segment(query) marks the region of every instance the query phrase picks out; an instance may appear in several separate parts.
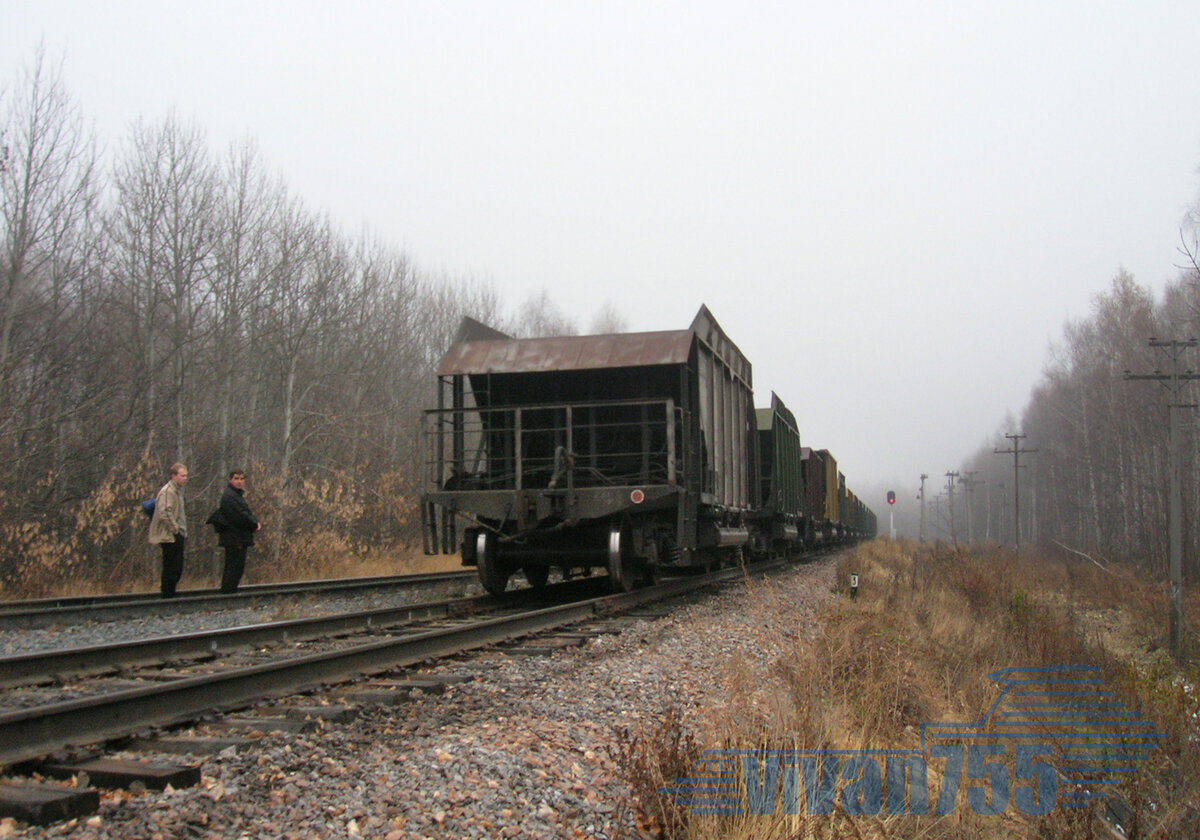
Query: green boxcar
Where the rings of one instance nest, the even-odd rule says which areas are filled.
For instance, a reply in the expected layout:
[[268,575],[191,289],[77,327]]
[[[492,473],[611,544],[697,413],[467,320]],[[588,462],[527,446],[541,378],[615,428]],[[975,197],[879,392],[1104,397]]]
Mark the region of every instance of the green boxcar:
[[801,439],[794,416],[776,394],[772,392],[771,407],[756,409],[761,470],[761,501],[763,508],[777,514],[801,515],[803,511],[803,487],[801,469]]
[[773,392],[770,407],[756,410],[760,475],[760,509],[755,513],[756,549],[760,552],[786,552],[811,539],[810,520],[805,514],[805,495],[801,439],[794,415]]

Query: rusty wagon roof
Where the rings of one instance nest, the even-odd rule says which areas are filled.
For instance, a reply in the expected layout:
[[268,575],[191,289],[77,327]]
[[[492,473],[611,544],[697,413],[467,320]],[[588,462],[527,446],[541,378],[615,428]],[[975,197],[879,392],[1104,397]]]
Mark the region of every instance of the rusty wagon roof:
[[685,330],[584,336],[563,336],[542,338],[465,341],[452,345],[439,365],[438,375],[520,373],[686,364],[695,335],[691,329]]

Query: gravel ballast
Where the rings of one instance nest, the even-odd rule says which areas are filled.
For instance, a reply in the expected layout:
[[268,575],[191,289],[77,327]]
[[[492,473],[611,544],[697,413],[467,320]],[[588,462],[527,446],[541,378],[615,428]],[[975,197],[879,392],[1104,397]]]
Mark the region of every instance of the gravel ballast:
[[766,668],[799,638],[816,632],[816,610],[832,596],[836,558],[829,558],[762,581],[737,585],[660,618],[624,619],[618,633],[604,634],[547,656],[510,656],[497,650],[457,662],[437,663],[418,676],[465,675],[471,679],[395,707],[365,707],[353,723],[326,726],[311,734],[265,734],[248,748],[203,758],[203,783],[196,788],[148,793],[105,791],[100,811],[91,817],[39,829],[0,820],[0,837],[126,840],[130,838],[421,838],[425,837],[602,838],[638,837],[627,785],[612,758],[622,730],[637,732],[675,709],[695,726],[697,743],[704,744],[703,719],[719,709],[770,702]]

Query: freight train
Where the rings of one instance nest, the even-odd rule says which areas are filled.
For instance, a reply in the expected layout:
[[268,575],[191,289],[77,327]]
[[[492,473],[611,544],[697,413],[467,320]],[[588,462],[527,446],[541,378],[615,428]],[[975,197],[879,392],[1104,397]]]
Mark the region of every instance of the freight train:
[[754,408],[751,364],[703,305],[688,330],[516,339],[467,318],[437,370],[437,407],[424,412],[422,432],[426,489],[420,503],[425,552],[429,554],[460,552],[464,566],[476,566],[485,590],[499,596],[519,569],[532,586],[544,586],[553,568],[567,576],[604,569],[614,591],[627,591],[666,572],[711,568],[750,556],[791,555],[815,544],[857,540],[876,534],[876,515],[850,491],[830,452],[802,447],[795,417],[774,393],[769,408]]

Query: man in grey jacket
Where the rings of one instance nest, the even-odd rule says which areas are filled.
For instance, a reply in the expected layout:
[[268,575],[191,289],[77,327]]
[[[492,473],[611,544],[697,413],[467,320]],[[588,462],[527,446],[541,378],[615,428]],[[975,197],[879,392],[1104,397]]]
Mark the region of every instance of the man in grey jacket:
[[164,598],[174,597],[177,585],[182,575],[187,528],[185,501],[182,490],[188,479],[188,468],[179,462],[170,467],[170,479],[157,493],[154,513],[149,527],[149,543],[161,545],[162,561],[161,593]]

